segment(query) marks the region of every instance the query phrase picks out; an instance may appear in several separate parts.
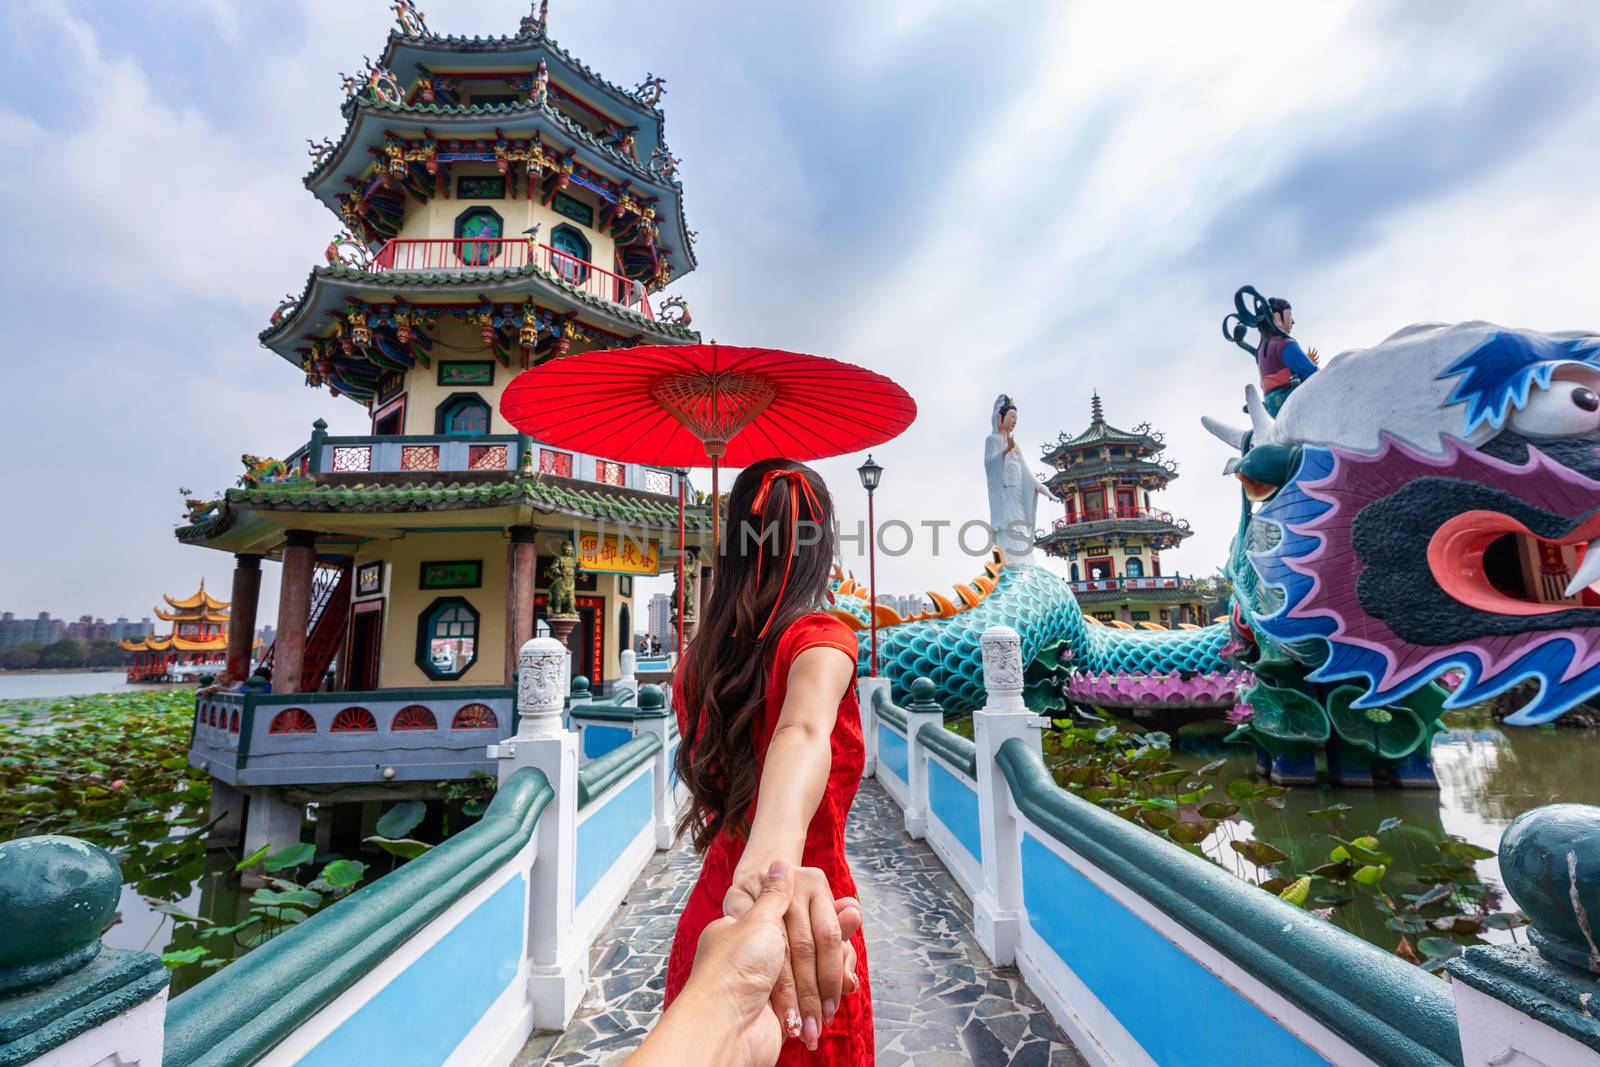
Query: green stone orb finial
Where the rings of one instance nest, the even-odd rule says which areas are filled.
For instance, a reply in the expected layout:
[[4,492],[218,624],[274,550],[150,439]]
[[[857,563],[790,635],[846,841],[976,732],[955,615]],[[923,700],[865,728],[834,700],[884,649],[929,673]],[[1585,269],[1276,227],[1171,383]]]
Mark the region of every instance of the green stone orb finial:
[[943,710],[935,699],[935,686],[931,679],[924,677],[918,677],[911,682],[910,689],[910,700],[906,710],[917,712],[939,712]]
[[664,707],[665,699],[664,693],[660,686],[652,684],[646,684],[640,687],[637,698],[637,705],[640,710],[659,710]]
[[581,675],[577,675],[573,677],[571,685],[571,693],[574,698],[582,696],[587,697],[591,692],[591,685],[590,680],[585,676]]
[[50,835],[20,838],[0,843],[0,930],[7,932],[0,939],[0,993],[50,982],[89,963],[100,951],[100,936],[116,910],[122,878],[118,863],[106,850],[71,837]]
[[1501,837],[1499,863],[1505,887],[1532,922],[1530,938],[1545,957],[1600,975],[1600,806],[1564,803],[1538,807],[1516,818]]

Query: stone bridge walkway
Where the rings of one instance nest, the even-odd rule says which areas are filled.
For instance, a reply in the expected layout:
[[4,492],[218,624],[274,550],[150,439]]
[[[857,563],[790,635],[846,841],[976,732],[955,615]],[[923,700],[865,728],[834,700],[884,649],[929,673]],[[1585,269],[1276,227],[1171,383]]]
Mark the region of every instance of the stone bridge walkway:
[[[970,1064],[1080,1067],[1084,1062],[1011,967],[991,968],[974,939],[966,899],[932,851],[904,835],[900,811],[876,781],[864,780],[847,828],[849,856],[862,901],[873,988],[879,1066],[941,1067]],[[590,989],[570,1027],[561,1034],[534,1035],[514,1066],[617,1064],[641,1041],[660,1011],[667,955],[678,915],[698,873],[698,860],[684,844],[654,858],[592,951]]]

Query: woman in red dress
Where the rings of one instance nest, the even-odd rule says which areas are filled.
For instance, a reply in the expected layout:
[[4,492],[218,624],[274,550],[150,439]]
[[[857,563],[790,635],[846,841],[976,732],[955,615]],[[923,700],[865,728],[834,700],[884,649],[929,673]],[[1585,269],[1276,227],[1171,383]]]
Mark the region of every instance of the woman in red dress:
[[773,460],[747,467],[733,484],[711,594],[702,608],[699,628],[678,668],[673,697],[682,737],[674,764],[692,799],[680,826],[704,855],[702,870],[681,915],[669,960],[665,994],[668,1005],[687,981],[700,933],[723,915],[740,915],[754,903],[772,861],[822,869],[828,884],[798,885],[785,918],[791,961],[773,996],[773,1008],[788,1032],[778,1063],[857,1067],[874,1063],[874,1041],[864,935],[854,934],[842,967],[835,897],[854,897],[856,888],[845,858],[844,827],[863,769],[864,747],[854,686],[857,646],[853,631],[823,611],[834,552],[834,515],[828,491],[817,473],[793,461]]

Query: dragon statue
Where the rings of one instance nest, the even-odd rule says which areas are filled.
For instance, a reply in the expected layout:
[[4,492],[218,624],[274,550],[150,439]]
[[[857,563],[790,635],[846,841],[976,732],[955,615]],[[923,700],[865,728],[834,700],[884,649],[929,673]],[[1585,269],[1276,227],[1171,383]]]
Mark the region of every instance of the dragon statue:
[[1409,326],[1368,349],[1343,352],[1296,388],[1273,418],[1253,386],[1247,391],[1248,431],[1206,419],[1207,428],[1241,452],[1226,467],[1243,485],[1243,511],[1227,569],[1235,584],[1231,618],[1239,659],[1257,678],[1240,692],[1250,717],[1232,736],[1269,755],[1274,777],[1291,783],[1314,777],[1316,748],[1324,746],[1336,781],[1369,781],[1376,760],[1402,784],[1432,784],[1428,748],[1442,712],[1516,690],[1522,706],[1505,721],[1515,726],[1547,723],[1600,691],[1600,554],[1591,553],[1600,532],[1600,337],[1583,333],[1546,333],[1468,322]]
[[933,679],[946,712],[967,713],[983,702],[980,636],[1000,623],[1018,630],[1029,669],[1025,696],[1033,710],[1048,714],[1076,704],[1117,709],[1196,708],[1238,723],[1229,740],[1253,746],[1274,779],[1289,784],[1314,782],[1319,749],[1336,781],[1435,786],[1428,749],[1443,711],[1516,690],[1524,705],[1505,721],[1513,725],[1545,724],[1600,692],[1600,551],[1600,431],[1600,337],[1581,333],[1543,333],[1472,322],[1410,326],[1371,348],[1338,354],[1293,391],[1273,418],[1253,386],[1247,391],[1248,431],[1206,418],[1206,427],[1240,452],[1225,468],[1242,486],[1241,518],[1225,572],[1235,588],[1229,619],[1205,628],[1147,631],[1115,628],[1083,615],[1066,580],[1026,559],[1011,563],[998,547],[980,575],[948,597],[930,592],[933,610],[909,616],[872,602],[852,577],[834,575],[832,612],[859,632],[861,664],[870,665],[870,613],[876,613],[879,666],[900,703],[919,674]]

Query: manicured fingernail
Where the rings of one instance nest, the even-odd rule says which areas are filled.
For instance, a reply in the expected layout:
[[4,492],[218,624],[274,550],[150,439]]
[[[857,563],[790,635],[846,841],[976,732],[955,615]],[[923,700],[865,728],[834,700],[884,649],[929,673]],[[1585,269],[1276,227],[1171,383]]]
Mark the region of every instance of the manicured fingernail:
[[785,1018],[787,1031],[790,1038],[797,1038],[801,1036],[801,1026],[799,1012],[794,1008],[789,1008],[786,1012]]
[[859,986],[859,982],[855,971],[851,970],[849,973],[849,977],[853,985]]
[[830,1025],[836,1012],[836,1001],[832,999],[828,999],[823,1002],[823,1026]]
[[769,868],[768,877],[774,879],[780,879],[786,875],[789,869],[788,863],[784,860],[780,858],[773,861]]
[[814,1017],[808,1016],[804,1020],[803,1035],[803,1040],[808,1050],[816,1051],[818,1038],[820,1030],[817,1021]]

